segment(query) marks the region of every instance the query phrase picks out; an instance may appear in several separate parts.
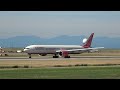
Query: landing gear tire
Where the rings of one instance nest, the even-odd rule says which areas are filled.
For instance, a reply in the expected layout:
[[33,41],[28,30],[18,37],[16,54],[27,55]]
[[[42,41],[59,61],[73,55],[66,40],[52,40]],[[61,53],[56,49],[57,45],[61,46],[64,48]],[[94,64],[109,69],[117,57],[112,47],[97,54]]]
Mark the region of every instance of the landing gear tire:
[[28,57],[31,58],[31,56]]
[[59,58],[59,56],[53,56],[53,58]]
[[63,58],[70,58],[70,56],[66,56]]
[[31,54],[29,54],[29,58],[31,58]]

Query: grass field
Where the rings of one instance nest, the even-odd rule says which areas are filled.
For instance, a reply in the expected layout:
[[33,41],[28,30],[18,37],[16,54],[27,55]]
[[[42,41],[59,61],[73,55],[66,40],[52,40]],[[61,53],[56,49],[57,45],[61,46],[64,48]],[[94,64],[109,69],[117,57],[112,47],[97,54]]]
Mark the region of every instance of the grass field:
[[99,67],[93,66],[95,67],[88,67],[82,66],[80,67],[60,67],[54,68],[56,67],[50,68],[52,67],[48,68],[40,68],[24,69],[0,69],[0,79],[120,79],[120,67],[116,66],[117,67],[112,66],[106,67]]
[[[119,58],[109,59],[111,58],[106,59],[86,58],[88,59],[80,58],[76,58],[76,60],[38,60],[0,60],[0,79],[120,79],[120,58]],[[103,49],[105,50],[100,50],[100,52],[89,53],[75,54],[77,56],[120,56],[120,49]],[[15,53],[15,51],[19,49],[19,48],[17,49],[5,49],[9,51],[9,52],[7,52],[8,56],[0,56],[3,57],[28,57],[26,53]],[[41,58],[42,56],[35,55],[31,55],[34,57]],[[24,67],[24,66],[28,66],[28,68],[21,68],[21,66]],[[52,57],[52,55],[47,55],[49,56],[44,56],[47,57]],[[12,50],[14,52],[8,53]],[[18,67],[19,65],[19,69]],[[16,67],[18,68],[15,68]]]
[[5,67],[6,67],[20,66],[21,67],[26,66],[34,68],[38,67],[36,68],[43,67],[53,67],[57,66],[55,67],[60,66],[58,67],[62,66],[60,67],[67,66],[65,67],[70,66],[79,66],[84,65],[89,66],[93,66],[98,65],[96,66],[103,65],[101,66],[105,65],[103,66],[108,65],[120,65],[120,59],[110,59],[112,60],[106,59],[95,59],[97,58],[93,59],[89,59],[90,58],[86,59],[82,59],[70,60],[0,60],[0,68]]

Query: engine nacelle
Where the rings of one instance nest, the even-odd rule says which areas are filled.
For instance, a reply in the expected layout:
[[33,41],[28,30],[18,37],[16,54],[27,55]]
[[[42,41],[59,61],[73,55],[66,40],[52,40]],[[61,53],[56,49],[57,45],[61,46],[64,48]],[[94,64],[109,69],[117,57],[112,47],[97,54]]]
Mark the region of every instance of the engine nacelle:
[[60,54],[59,55],[65,58],[70,58],[69,54],[68,56],[68,51],[62,51],[58,53]]

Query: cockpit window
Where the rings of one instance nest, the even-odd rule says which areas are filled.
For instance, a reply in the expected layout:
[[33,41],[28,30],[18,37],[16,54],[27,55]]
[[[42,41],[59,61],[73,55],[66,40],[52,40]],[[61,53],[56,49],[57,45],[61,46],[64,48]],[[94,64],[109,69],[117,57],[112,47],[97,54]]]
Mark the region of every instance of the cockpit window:
[[28,49],[30,48],[26,48],[24,49]]

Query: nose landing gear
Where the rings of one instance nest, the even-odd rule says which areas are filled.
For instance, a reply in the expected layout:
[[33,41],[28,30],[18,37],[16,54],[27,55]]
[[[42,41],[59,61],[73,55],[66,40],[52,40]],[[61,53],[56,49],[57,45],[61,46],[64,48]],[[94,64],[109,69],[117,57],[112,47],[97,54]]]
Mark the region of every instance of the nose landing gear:
[[31,58],[31,54],[27,54],[29,55],[29,58]]

